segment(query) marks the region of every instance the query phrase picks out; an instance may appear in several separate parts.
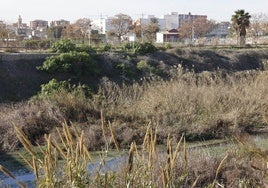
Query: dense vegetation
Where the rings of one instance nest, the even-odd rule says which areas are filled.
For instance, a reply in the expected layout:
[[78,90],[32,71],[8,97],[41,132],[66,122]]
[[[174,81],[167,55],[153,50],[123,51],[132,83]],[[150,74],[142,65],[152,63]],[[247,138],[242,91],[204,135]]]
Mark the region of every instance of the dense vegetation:
[[[221,185],[232,187],[239,185],[250,187],[264,186],[267,176],[267,171],[265,166],[267,162],[267,151],[257,147],[252,140],[250,134],[260,132],[268,124],[268,90],[267,86],[268,72],[264,71],[266,64],[262,63],[262,70],[231,71],[221,70],[217,68],[214,72],[202,71],[183,59],[179,63],[170,61],[168,65],[148,59],[137,58],[137,52],[120,53],[121,61],[109,66],[122,77],[123,82],[119,82],[113,77],[108,77],[109,73],[100,62],[99,54],[86,47],[72,46],[68,40],[59,45],[53,45],[59,49],[65,49],[58,54],[47,59],[38,70],[54,75],[61,73],[81,78],[78,83],[53,79],[46,83],[42,84],[40,92],[29,100],[13,104],[2,104],[0,110],[0,131],[2,138],[0,142],[0,151],[8,151],[15,150],[21,147],[22,142],[32,155],[30,165],[37,176],[38,183],[49,187],[66,185],[99,187],[108,186],[124,187],[129,186],[138,187],[142,186],[169,187],[190,187],[194,185],[200,187]],[[128,159],[117,172],[105,172],[103,177],[100,170],[89,175],[86,171],[86,162],[89,157],[87,150],[107,150],[113,148],[130,148]],[[215,139],[235,139],[241,144],[217,156],[206,155],[196,151],[187,151],[186,146],[182,144],[185,137],[186,142]],[[202,56],[201,62],[205,62],[206,58],[212,61],[216,56],[213,51],[188,51],[194,62],[198,61],[197,57]],[[95,75],[99,82],[98,89],[93,91],[88,85],[79,82],[88,74]],[[31,150],[32,145],[47,144],[44,153],[44,159]],[[168,154],[156,150],[156,145],[167,145]],[[66,169],[59,169],[57,161],[58,157],[66,163]],[[176,48],[174,57],[186,52]],[[183,151],[172,147],[178,142]],[[146,46],[145,55],[156,51],[150,50]],[[226,61],[225,57],[221,56],[222,63]],[[47,163],[47,159],[56,162]],[[62,176],[57,177],[59,170]],[[43,170],[48,168],[50,173]],[[45,178],[50,180],[48,185]],[[143,149],[138,149],[141,144]],[[155,53],[151,56],[160,55]]]

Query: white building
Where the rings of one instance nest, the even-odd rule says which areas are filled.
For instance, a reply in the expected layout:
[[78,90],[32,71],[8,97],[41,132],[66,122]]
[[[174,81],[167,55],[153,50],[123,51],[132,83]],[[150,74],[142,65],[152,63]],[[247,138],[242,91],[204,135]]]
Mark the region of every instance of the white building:
[[113,19],[111,18],[105,17],[107,18],[102,18],[96,19],[91,22],[91,29],[95,30],[99,30],[97,31],[101,34],[106,34],[106,32],[108,32],[110,30],[108,25],[109,21],[109,20]]
[[166,22],[166,30],[177,29],[184,23],[187,22],[192,22],[196,19],[202,19],[206,20],[207,18],[207,16],[205,15],[192,15],[191,13],[187,14],[178,14],[178,12],[171,12],[171,14],[164,15],[164,18]]
[[171,12],[171,14],[164,15],[164,19],[166,20],[166,28],[165,26],[166,30],[176,29],[179,28],[179,19],[178,12]]
[[147,18],[141,18],[137,20],[137,23],[142,25],[141,26],[149,25],[152,19],[156,19],[158,23],[160,30],[166,30],[166,20],[163,18],[158,18],[153,15],[148,15]]

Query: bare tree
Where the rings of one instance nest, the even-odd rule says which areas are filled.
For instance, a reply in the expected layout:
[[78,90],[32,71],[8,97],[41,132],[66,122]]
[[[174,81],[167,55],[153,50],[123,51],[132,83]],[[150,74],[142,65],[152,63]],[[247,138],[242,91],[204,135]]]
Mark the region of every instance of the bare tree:
[[156,38],[156,34],[160,29],[157,18],[151,18],[150,23],[146,25],[145,24],[144,30],[144,34],[147,40],[151,42],[153,42]]
[[89,39],[89,35],[91,27],[91,20],[87,18],[81,18],[83,19],[78,19],[75,23],[68,25],[64,26],[64,27],[61,34],[63,38],[69,38],[73,40],[79,40],[83,42],[81,43],[85,43],[85,41]]
[[132,20],[130,16],[125,14],[120,13],[120,14],[115,15],[114,18],[109,21],[109,23],[108,23],[111,28],[110,33],[112,33],[117,36],[119,42],[121,42],[121,38],[128,33],[130,29],[131,23]]
[[89,39],[90,38],[91,30],[91,20],[87,18],[80,18],[82,19],[78,19],[74,24],[80,31],[82,33],[83,39],[83,44],[85,40],[85,39]]
[[206,18],[201,17],[197,17],[197,18],[190,20],[185,20],[181,25],[178,30],[181,37],[184,38],[189,38],[191,39],[195,37],[202,37],[211,32],[215,25],[215,21],[211,20],[207,20]]
[[131,26],[131,32],[133,32],[136,36],[137,38],[141,38],[141,33],[142,35],[141,28],[141,24],[136,22]]
[[2,42],[6,39],[8,38],[8,31],[6,27],[6,24],[2,21],[0,19],[0,39]]
[[250,23],[249,34],[255,38],[256,42],[258,41],[259,37],[266,34],[268,30],[268,15],[263,13],[256,13],[251,15]]

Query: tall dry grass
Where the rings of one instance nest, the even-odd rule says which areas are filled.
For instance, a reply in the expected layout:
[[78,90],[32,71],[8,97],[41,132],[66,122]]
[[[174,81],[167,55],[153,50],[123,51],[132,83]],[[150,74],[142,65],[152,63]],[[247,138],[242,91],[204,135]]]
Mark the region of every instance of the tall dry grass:
[[[179,135],[184,134],[187,140],[195,140],[217,138],[222,138],[241,133],[258,131],[259,128],[267,124],[265,121],[268,115],[268,90],[267,85],[268,72],[255,71],[241,72],[229,74],[222,72],[205,72],[198,74],[191,72],[186,72],[178,65],[171,73],[173,77],[170,81],[152,79],[130,85],[119,85],[107,80],[101,84],[99,92],[91,98],[87,98],[83,93],[69,93],[64,91],[49,96],[12,105],[4,105],[0,107],[0,132],[3,139],[0,140],[0,150],[6,151],[15,149],[20,146],[18,141],[14,135],[14,130],[12,126],[12,122],[19,125],[33,143],[41,143],[45,141],[43,134],[56,132],[55,128],[61,125],[64,120],[74,123],[80,129],[85,131],[87,146],[93,149],[101,148],[108,138],[102,137],[103,125],[109,130],[109,121],[112,122],[115,134],[120,135],[117,143],[123,147],[129,146],[134,139],[140,145],[147,128],[143,126],[149,122],[156,124],[159,128],[158,132],[157,143],[165,143],[169,133],[175,140],[179,140]],[[101,122],[101,116],[102,112],[105,116],[105,122]]]
[[102,88],[100,93],[105,97],[104,104],[107,114],[112,117],[128,117],[128,119],[150,121],[157,121],[161,128],[166,131],[170,128],[175,132],[185,133],[186,137],[195,139],[199,137],[204,138],[223,137],[238,131],[253,131],[254,128],[265,125],[264,117],[268,112],[268,88],[265,83],[268,77],[268,72],[256,72],[252,71],[233,74],[217,73],[212,73],[206,72],[199,74],[195,74],[191,72],[183,73],[179,66],[177,77],[169,81],[146,81],[142,85],[136,84],[121,87],[108,84]]
[[[266,164],[268,160],[268,155],[267,150],[258,149],[253,143],[247,142],[237,138],[237,144],[222,154],[220,158],[216,158],[209,155],[201,150],[192,149],[188,149],[184,136],[181,137],[177,144],[172,141],[171,136],[168,136],[165,151],[161,148],[157,147],[157,133],[158,127],[151,123],[147,126],[147,130],[142,145],[138,146],[132,141],[126,161],[124,156],[115,165],[119,167],[114,171],[108,168],[105,160],[101,154],[97,160],[100,164],[94,169],[88,172],[88,166],[93,160],[84,143],[84,132],[80,132],[73,126],[69,126],[64,122],[62,131],[58,130],[58,135],[61,141],[57,141],[50,135],[46,136],[46,146],[40,147],[38,153],[22,130],[15,126],[16,133],[20,141],[28,152],[30,157],[22,155],[21,156],[33,171],[36,177],[36,187],[43,187],[120,187],[161,187],[165,188],[178,187],[208,187],[212,188],[217,187],[264,187],[267,183],[268,173]],[[0,171],[16,181],[16,177],[4,167],[0,165]],[[113,127],[110,126],[110,133],[115,140],[118,136],[114,132]],[[17,182],[20,187],[25,187],[23,182]],[[249,136],[247,140],[251,140]]]

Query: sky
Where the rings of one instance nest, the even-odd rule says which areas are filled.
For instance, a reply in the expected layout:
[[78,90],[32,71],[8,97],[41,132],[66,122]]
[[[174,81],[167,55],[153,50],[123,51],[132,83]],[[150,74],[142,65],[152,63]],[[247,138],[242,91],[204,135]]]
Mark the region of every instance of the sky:
[[235,10],[244,9],[251,14],[262,13],[268,14],[268,0],[113,0],[115,1],[109,0],[2,0],[0,7],[0,20],[3,20],[9,23],[17,22],[18,16],[21,15],[24,23],[29,23],[30,20],[41,19],[49,21],[63,19],[73,22],[80,18],[89,18],[94,19],[107,16],[112,16],[119,13],[129,14],[134,19],[141,17],[145,17],[148,15],[153,15],[160,17],[171,12],[177,12],[181,14],[187,14],[190,12],[193,14],[198,14],[207,15],[209,20],[210,19],[217,21],[230,21],[231,16]]

